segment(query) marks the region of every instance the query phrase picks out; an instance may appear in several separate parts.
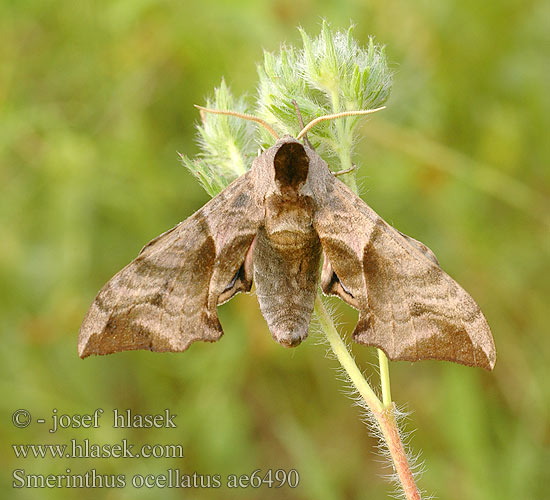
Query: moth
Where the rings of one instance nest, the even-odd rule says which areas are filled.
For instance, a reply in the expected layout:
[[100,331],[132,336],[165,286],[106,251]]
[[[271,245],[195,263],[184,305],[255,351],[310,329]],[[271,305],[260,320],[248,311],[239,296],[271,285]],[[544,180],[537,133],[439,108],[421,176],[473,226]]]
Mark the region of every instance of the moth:
[[325,294],[338,296],[360,313],[352,338],[358,343],[382,349],[391,360],[446,360],[491,370],[495,364],[496,352],[489,326],[481,310],[469,294],[442,270],[433,252],[422,243],[394,229],[332,173],[327,164],[311,146],[303,129],[296,139],[288,135],[276,140],[275,144],[255,158],[249,171],[237,179],[190,217],[148,243],[134,260],[112,278],[99,292],[88,311],[79,333],[78,350],[80,357],[139,349],[180,352],[196,341],[217,341],[223,334],[216,308],[238,293],[250,291],[254,282],[261,312],[274,339],[285,347],[295,347],[306,338],[319,284]]

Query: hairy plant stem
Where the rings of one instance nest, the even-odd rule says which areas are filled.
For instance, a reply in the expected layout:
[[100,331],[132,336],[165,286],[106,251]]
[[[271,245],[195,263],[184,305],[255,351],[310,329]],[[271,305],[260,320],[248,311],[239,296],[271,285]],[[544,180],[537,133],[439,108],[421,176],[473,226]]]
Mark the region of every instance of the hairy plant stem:
[[[337,140],[334,144],[335,150],[338,156],[340,163],[340,170],[346,170],[352,167],[351,155],[353,138],[349,130],[346,126],[347,122],[346,118],[335,121],[336,135]],[[331,103],[334,114],[342,111],[340,107],[340,99],[337,91],[333,91],[331,94]],[[357,192],[356,175],[346,175],[344,179],[341,179],[355,192]]]
[[393,462],[394,468],[407,500],[420,500],[420,495],[413,476],[399,432],[395,416],[395,406],[391,401],[389,379],[388,360],[384,353],[379,350],[380,373],[382,382],[383,403],[377,396],[357,366],[349,350],[337,331],[332,320],[323,303],[319,293],[315,302],[315,312],[319,320],[321,328],[327,339],[331,349],[360,395],[373,415],[379,427]]
[[383,404],[386,409],[392,405],[389,371],[389,365],[387,357],[384,352],[380,349],[378,349],[379,363],[380,374]]

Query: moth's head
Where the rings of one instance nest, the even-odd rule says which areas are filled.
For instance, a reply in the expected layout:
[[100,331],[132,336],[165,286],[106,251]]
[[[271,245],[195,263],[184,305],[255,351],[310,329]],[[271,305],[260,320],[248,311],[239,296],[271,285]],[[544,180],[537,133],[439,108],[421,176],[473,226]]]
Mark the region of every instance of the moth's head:
[[265,198],[272,195],[281,196],[287,200],[298,197],[307,196],[313,196],[314,185],[318,182],[322,183],[325,175],[330,175],[327,164],[321,158],[314,149],[289,135],[286,135],[276,141],[274,145],[262,153],[255,161],[251,169],[256,181],[256,185]]
[[310,160],[308,155],[303,145],[289,136],[285,136],[281,141],[280,139],[274,147],[273,162],[273,173],[275,183],[281,193],[291,191],[298,192],[302,185],[306,182],[309,170]]

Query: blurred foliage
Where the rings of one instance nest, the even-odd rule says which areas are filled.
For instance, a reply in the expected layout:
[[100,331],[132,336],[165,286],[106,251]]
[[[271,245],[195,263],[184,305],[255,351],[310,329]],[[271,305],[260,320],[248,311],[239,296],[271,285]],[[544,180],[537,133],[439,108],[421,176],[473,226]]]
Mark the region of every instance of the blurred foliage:
[[[373,34],[396,69],[390,107],[362,127],[365,137],[359,148],[364,199],[393,225],[431,246],[445,269],[476,298],[492,326],[499,356],[493,373],[437,362],[391,364],[393,397],[411,411],[412,449],[422,449],[427,468],[420,487],[447,499],[543,499],[548,497],[550,452],[549,218],[550,42],[550,3],[542,1],[382,2],[288,0],[173,2],[157,0],[80,1],[8,0],[0,3],[0,214],[3,233],[0,255],[2,426],[2,491],[11,491],[11,470],[22,467],[29,473],[80,473],[93,468],[102,473],[158,473],[174,467],[202,474],[250,473],[256,469],[297,468],[302,480],[296,490],[133,490],[40,490],[40,498],[207,498],[386,498],[388,486],[378,477],[389,470],[374,458],[374,445],[332,370],[335,365],[313,338],[289,352],[272,341],[253,295],[240,295],[218,310],[226,335],[218,344],[195,344],[184,355],[131,352],[81,361],[76,355],[77,328],[96,291],[153,237],[191,214],[209,198],[178,160],[177,150],[191,157],[198,152],[192,137],[199,116],[192,103],[202,104],[223,75],[237,95],[251,92],[263,48],[275,52],[281,43],[300,44],[299,23],[309,33],[317,33],[322,15],[338,30],[356,22],[355,36],[364,46]],[[62,460],[16,459],[8,444],[28,442],[65,442],[72,438],[114,443],[125,437],[136,443],[182,443],[186,456],[180,460]],[[169,408],[177,415],[178,429],[116,431],[105,415],[101,429],[67,429],[51,435],[40,423],[19,431],[10,424],[13,410],[25,407],[37,418],[50,416],[53,407],[64,413],[88,413],[99,407],[149,413]],[[365,367],[376,360],[370,349],[354,346],[358,362]],[[349,332],[357,316],[342,305],[342,327]],[[35,499],[37,492],[16,490],[9,497]]]
[[[273,138],[288,135],[298,137],[303,126],[324,116],[338,113],[375,111],[388,100],[391,89],[391,74],[382,47],[377,46],[371,37],[366,48],[361,47],[353,37],[353,25],[344,32],[332,30],[328,22],[323,19],[320,36],[312,38],[301,28],[303,48],[284,44],[278,53],[264,51],[263,64],[258,64],[258,90],[254,104],[243,97],[235,98],[224,79],[214,90],[213,99],[207,99],[206,108],[200,107],[201,121],[197,127],[199,151],[194,159],[181,155],[183,163],[212,197],[246,171],[260,150],[265,150],[273,144]],[[308,130],[308,140],[325,161],[329,162],[333,172],[351,168],[354,162],[353,147],[358,137],[358,125],[362,116],[353,115],[333,120],[323,120]],[[355,172],[343,179],[356,192]],[[239,113],[241,117],[227,116],[226,112]],[[303,124],[296,118],[299,109]]]
[[[231,182],[248,170],[252,161],[257,155],[258,145],[253,139],[258,126],[253,122],[237,117],[211,113],[201,109],[201,120],[197,127],[198,144],[200,148],[194,159],[181,154],[182,162],[194,176],[195,175],[209,195],[215,196]],[[214,99],[207,99],[206,108],[224,111],[229,111],[247,114],[248,110],[243,97],[236,99],[223,79],[220,86],[214,89]]]

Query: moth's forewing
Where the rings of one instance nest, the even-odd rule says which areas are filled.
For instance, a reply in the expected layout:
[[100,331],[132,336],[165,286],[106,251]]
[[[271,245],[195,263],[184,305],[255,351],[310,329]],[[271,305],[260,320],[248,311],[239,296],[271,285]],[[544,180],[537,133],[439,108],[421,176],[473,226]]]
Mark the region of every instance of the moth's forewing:
[[319,236],[327,262],[324,266],[322,285],[325,292],[336,294],[361,312],[353,337],[358,343],[379,347],[393,360],[409,360],[436,359],[492,369],[496,360],[496,352],[491,332],[485,317],[471,296],[440,268],[432,251],[420,242],[402,234],[389,225],[338,179],[326,177],[323,189],[318,191],[316,199],[319,208],[316,212],[314,226]]
[[78,348],[81,358],[93,354],[107,354],[123,350],[148,349],[155,351],[183,351],[195,340],[212,341],[218,340],[223,332],[218,319],[216,308],[221,299],[226,300],[239,291],[250,288],[250,276],[240,275],[248,251],[263,220],[263,206],[258,201],[258,193],[248,172],[235,181],[192,216],[146,245],[136,259],[111,279],[97,295],[86,316],[80,330]]

